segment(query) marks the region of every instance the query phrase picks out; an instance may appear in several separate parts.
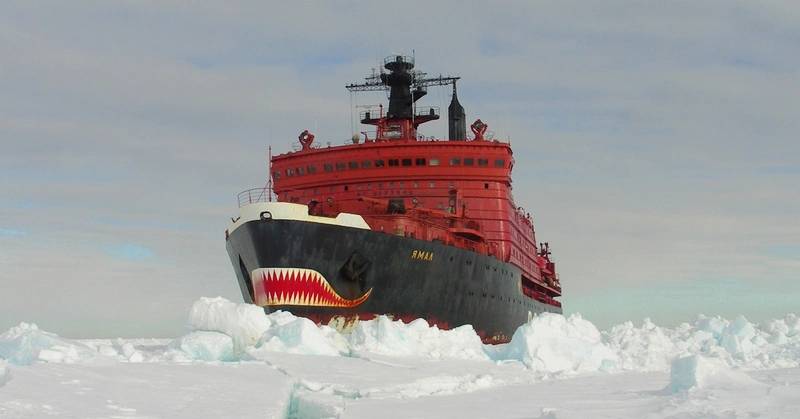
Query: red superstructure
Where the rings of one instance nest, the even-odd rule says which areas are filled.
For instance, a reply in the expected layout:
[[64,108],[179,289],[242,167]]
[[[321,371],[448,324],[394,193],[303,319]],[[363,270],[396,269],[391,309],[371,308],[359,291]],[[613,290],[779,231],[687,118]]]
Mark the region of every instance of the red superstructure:
[[[426,78],[424,73],[413,71],[413,58],[392,55],[384,64],[390,72],[368,77],[366,83],[346,86],[352,91],[385,89],[391,91],[389,109],[385,114],[382,108],[361,113],[360,122],[377,127],[372,139],[354,136],[352,145],[316,147],[313,135],[305,131],[300,135],[301,150],[272,157],[271,163],[273,188],[278,201],[305,204],[312,215],[333,216],[343,212],[362,215],[373,231],[436,242],[490,256],[518,267],[522,274],[521,286],[524,295],[546,304],[561,307],[554,298],[561,295],[561,288],[547,243],[538,245],[531,215],[516,205],[512,195],[513,154],[509,143],[484,138],[487,125],[479,120],[471,125],[473,136],[467,139],[463,111],[455,92],[456,77]],[[425,86],[453,84],[453,96],[449,109],[449,140],[422,139],[417,134],[418,125],[439,118],[436,108],[415,108],[413,103],[425,94]]]

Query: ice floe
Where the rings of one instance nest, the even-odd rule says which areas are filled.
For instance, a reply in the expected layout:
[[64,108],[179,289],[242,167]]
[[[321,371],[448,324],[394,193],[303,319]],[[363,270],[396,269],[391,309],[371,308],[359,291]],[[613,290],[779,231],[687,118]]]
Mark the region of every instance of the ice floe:
[[220,332],[208,331],[200,331],[192,332],[174,340],[169,347],[185,357],[179,355],[173,358],[177,360],[223,361],[235,361],[237,358],[234,353],[233,337]]
[[[124,362],[203,361],[233,362],[266,359],[273,353],[358,357],[367,354],[435,359],[481,360],[500,363],[517,362],[534,372],[551,375],[570,375],[594,372],[653,371],[681,373],[696,363],[693,374],[701,380],[709,364],[737,369],[787,368],[800,366],[800,320],[793,314],[758,325],[741,316],[734,319],[700,316],[694,323],[685,323],[673,328],[661,327],[646,318],[639,326],[628,321],[601,332],[594,324],[578,315],[565,316],[547,313],[536,316],[517,329],[509,343],[502,345],[484,345],[470,325],[442,331],[422,320],[405,323],[382,316],[372,320],[359,322],[346,334],[327,326],[319,326],[307,319],[281,311],[267,314],[258,306],[233,302],[219,297],[198,299],[189,310],[187,334],[165,343],[121,339],[75,341],[43,331],[33,324],[21,323],[0,335],[0,357],[13,364],[25,365],[37,362],[67,363],[90,362],[100,359],[112,359]],[[686,388],[685,380],[676,379],[676,387]],[[685,357],[694,361],[675,361]]]
[[230,336],[233,342],[234,352],[241,354],[246,347],[254,345],[271,325],[271,319],[265,315],[263,308],[249,304],[237,304],[221,297],[209,298],[203,298],[197,299],[190,309],[188,325],[193,330],[219,332]]
[[472,326],[467,325],[448,330],[441,330],[436,327],[432,327],[424,320],[418,319],[406,324],[400,321],[394,321],[384,316],[372,320],[359,322],[348,336],[348,342],[352,350],[356,352],[365,352],[396,356],[419,356],[437,359],[445,358],[464,359],[489,359],[484,346]]
[[54,334],[40,330],[36,324],[21,323],[0,334],[0,357],[14,364],[25,365],[38,361],[53,362],[74,363],[96,358],[99,354],[88,346],[76,341],[62,338]]
[[741,371],[730,367],[720,360],[699,355],[689,355],[676,358],[671,362],[669,391],[675,392],[688,391],[712,386],[716,388],[759,387],[764,386]]
[[519,360],[533,370],[551,373],[574,373],[607,370],[617,368],[619,356],[603,341],[603,336],[593,324],[576,314],[568,317],[550,313],[545,313],[534,317],[527,323],[519,327],[513,335],[511,341],[495,354],[495,360]]
[[1,387],[7,382],[10,380],[11,376],[10,370],[9,370],[7,361],[0,359],[0,387]]

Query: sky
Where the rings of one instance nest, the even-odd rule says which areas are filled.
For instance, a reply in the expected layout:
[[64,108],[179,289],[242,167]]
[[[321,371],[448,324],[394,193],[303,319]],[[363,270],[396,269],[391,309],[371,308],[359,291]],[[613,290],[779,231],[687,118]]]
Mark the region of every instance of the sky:
[[[237,209],[236,193],[265,184],[267,147],[278,153],[291,151],[300,130],[311,129],[321,143],[342,144],[351,137],[351,105],[376,104],[386,96],[359,96],[353,101],[343,85],[360,81],[387,55],[414,53],[420,71],[461,76],[458,95],[470,121],[481,117],[496,138],[510,139],[515,155],[514,196],[534,216],[538,239],[550,242],[561,275],[565,313],[579,312],[600,326],[648,317],[665,326],[693,320],[698,314],[746,317],[757,322],[800,310],[800,100],[800,4],[795,1],[676,1],[371,2],[5,1],[0,3],[0,331],[25,320],[68,337],[173,336],[184,330],[189,305],[201,295],[241,299],[224,246],[224,230]],[[447,107],[447,91],[431,90],[423,105]],[[422,130],[424,135],[445,136],[447,127],[440,121]]]

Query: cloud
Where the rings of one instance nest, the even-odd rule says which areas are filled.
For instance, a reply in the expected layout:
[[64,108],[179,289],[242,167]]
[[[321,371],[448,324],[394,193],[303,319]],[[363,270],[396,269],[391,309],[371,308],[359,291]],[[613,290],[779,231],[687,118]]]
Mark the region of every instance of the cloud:
[[16,229],[6,228],[0,228],[0,238],[12,238],[23,237],[27,235],[26,231]]
[[[511,138],[515,153],[514,192],[518,203],[534,213],[538,237],[552,244],[571,311],[590,302],[568,298],[579,293],[728,278],[749,283],[795,275],[798,267],[774,250],[800,242],[796,216],[800,211],[798,143],[800,101],[792,87],[799,85],[800,6],[790,1],[731,1],[646,3],[617,0],[600,3],[568,1],[510,2],[504,5],[450,2],[295,4],[253,1],[195,4],[140,2],[47,4],[11,0],[0,5],[0,148],[0,224],[29,235],[21,248],[0,242],[0,306],[12,308],[13,320],[50,321],[49,329],[87,335],[118,331],[75,318],[100,318],[121,304],[112,316],[121,334],[147,333],[147,324],[166,335],[181,328],[186,305],[199,295],[237,296],[238,292],[224,247],[224,227],[236,210],[235,193],[265,183],[267,145],[277,154],[289,151],[300,130],[312,129],[321,143],[343,144],[350,136],[349,96],[342,86],[361,79],[388,53],[415,49],[420,70],[460,75],[459,96],[469,119],[480,117],[499,138]],[[33,298],[52,291],[69,295],[82,310],[73,317],[54,308],[48,317],[15,303],[21,293]],[[430,91],[425,103],[447,107],[447,92]],[[446,133],[444,120],[423,129],[426,135]],[[385,95],[359,96],[358,104],[378,103]],[[109,303],[109,295],[124,295],[125,302]],[[688,310],[701,311],[703,302],[696,299]],[[22,289],[18,278],[37,278]],[[146,313],[146,326],[133,326]]]
[[152,250],[146,247],[140,245],[128,243],[126,244],[111,246],[105,250],[109,255],[130,261],[139,262],[154,258],[154,254]]

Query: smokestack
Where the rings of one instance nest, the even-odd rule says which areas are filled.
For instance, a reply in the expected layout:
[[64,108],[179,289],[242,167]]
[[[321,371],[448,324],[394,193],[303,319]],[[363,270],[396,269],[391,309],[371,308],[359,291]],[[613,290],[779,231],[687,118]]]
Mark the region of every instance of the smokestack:
[[464,109],[459,102],[457,96],[456,85],[453,81],[453,92],[451,102],[448,108],[448,120],[449,130],[448,132],[449,140],[466,140],[466,122]]

